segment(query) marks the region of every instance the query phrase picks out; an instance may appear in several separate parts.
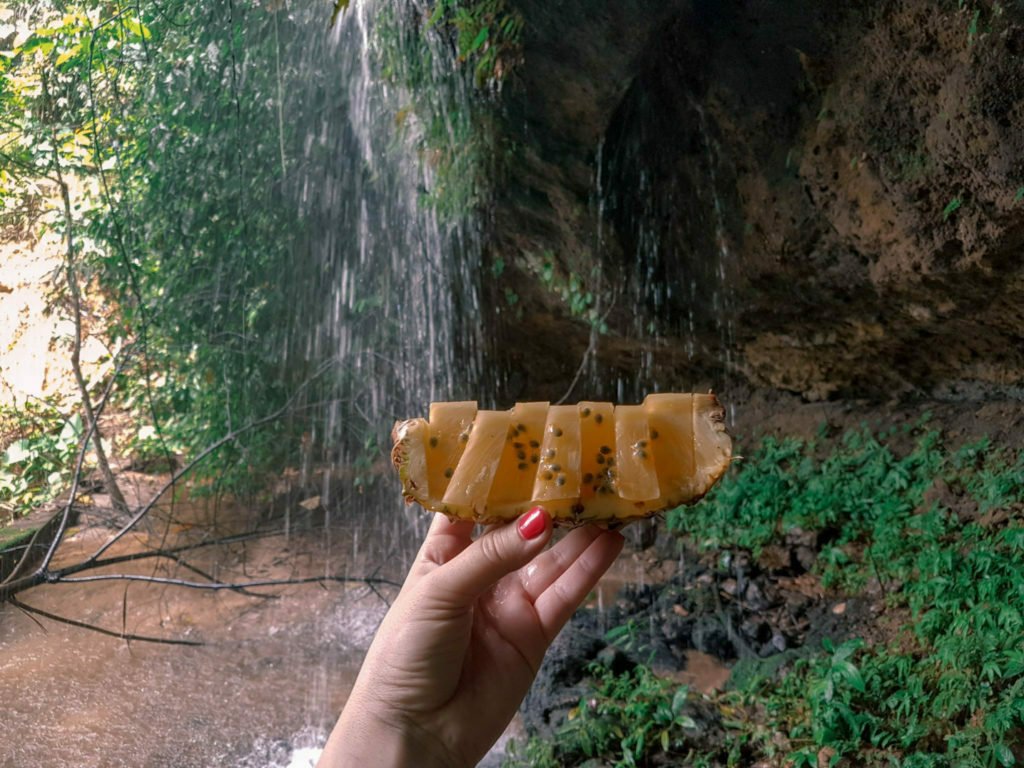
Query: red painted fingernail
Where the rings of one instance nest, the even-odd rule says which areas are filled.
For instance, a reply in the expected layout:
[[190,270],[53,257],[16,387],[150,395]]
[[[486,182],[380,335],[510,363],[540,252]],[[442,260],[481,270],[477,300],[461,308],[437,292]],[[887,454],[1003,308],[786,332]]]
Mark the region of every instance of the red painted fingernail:
[[537,506],[531,509],[518,523],[520,535],[527,541],[534,539],[541,535],[546,530],[548,515],[546,511],[543,507]]

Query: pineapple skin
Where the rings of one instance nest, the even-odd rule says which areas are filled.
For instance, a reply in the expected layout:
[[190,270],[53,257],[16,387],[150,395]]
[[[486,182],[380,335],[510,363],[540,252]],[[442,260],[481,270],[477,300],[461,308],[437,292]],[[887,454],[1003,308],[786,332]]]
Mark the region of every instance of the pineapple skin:
[[[485,525],[502,523],[516,518],[539,503],[551,516],[555,525],[566,528],[592,523],[612,530],[633,521],[651,517],[678,506],[695,504],[706,495],[728,468],[732,459],[732,441],[725,429],[724,409],[712,393],[688,395],[652,395],[645,403],[655,403],[646,407],[658,407],[658,400],[665,408],[675,403],[670,398],[690,398],[694,431],[692,463],[697,460],[693,475],[683,487],[662,487],[657,498],[640,501],[625,500],[615,492],[582,498],[534,500],[526,498],[493,502],[478,499],[464,504],[446,503],[429,492],[426,481],[429,458],[429,424],[426,419],[416,418],[396,422],[392,431],[392,462],[398,472],[406,504],[418,503],[426,510],[443,514],[454,520],[469,520]],[[596,446],[583,446],[582,451],[593,451]]]

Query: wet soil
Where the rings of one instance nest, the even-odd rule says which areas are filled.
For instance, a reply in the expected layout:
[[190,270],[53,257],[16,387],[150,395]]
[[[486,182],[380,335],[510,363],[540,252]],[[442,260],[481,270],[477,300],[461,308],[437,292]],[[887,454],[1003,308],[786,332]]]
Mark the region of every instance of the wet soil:
[[[154,637],[202,641],[201,647],[186,647],[117,639],[29,615],[11,605],[0,606],[0,692],[8,735],[0,746],[0,766],[146,766],[150,768],[230,765],[266,767],[286,764],[293,749],[321,744],[346,698],[360,660],[387,606],[388,588],[329,582],[254,590],[260,596],[191,590],[165,585],[104,581],[91,583],[42,585],[18,596],[28,606],[112,630]],[[188,553],[188,566],[224,580],[299,578],[325,574],[358,576],[367,573],[372,550],[352,552],[358,537],[366,537],[370,527],[356,519],[324,530],[322,518],[295,525],[291,536],[271,536]],[[110,554],[122,554],[252,530],[251,513],[231,505],[180,503],[161,507],[149,531],[117,545]],[[87,511],[60,551],[55,565],[78,562],[106,540],[117,521]],[[96,571],[166,576],[203,581],[196,572],[167,561],[145,560]],[[375,562],[376,575],[400,575],[405,566],[399,557],[394,564]]]

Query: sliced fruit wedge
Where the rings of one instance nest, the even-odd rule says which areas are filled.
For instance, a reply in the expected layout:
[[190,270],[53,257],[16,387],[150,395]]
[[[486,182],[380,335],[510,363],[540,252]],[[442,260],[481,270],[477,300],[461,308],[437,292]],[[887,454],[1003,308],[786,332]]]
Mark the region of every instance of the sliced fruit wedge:
[[439,403],[431,406],[430,420],[416,419],[395,423],[392,459],[398,470],[405,499],[450,516],[488,524],[512,519],[536,504],[542,504],[560,526],[590,522],[614,526],[684,504],[696,503],[718,480],[731,462],[731,440],[724,428],[724,412],[713,394],[653,394],[640,406],[587,402],[572,406],[551,406],[547,403],[520,403],[508,411],[477,411],[475,403]]

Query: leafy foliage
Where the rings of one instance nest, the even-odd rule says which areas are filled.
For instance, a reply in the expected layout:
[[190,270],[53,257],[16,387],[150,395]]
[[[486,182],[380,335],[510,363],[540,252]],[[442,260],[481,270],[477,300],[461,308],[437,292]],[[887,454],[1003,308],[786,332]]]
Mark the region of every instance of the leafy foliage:
[[[299,139],[264,127],[281,125],[280,69],[270,65],[297,30],[273,11],[228,0],[210,3],[114,3],[80,0],[58,11],[30,4],[19,5],[7,18],[17,30],[15,48],[1,60],[0,120],[6,154],[0,194],[10,216],[20,215],[34,189],[44,197],[59,173],[75,187],[73,222],[55,214],[43,217],[44,225],[74,228],[79,274],[85,281],[97,276],[116,311],[110,335],[136,344],[138,364],[119,393],[153,427],[149,439],[170,448],[196,449],[278,407],[310,372],[301,365],[282,366],[282,352],[297,301],[277,284],[279,275],[293,267],[294,243],[303,227],[283,188],[284,147]],[[280,423],[235,441],[209,468],[214,472],[237,467],[236,480],[247,479],[249,469],[289,451],[300,437]]]
[[696,729],[696,723],[684,710],[688,700],[688,687],[659,678],[645,664],[617,674],[599,664],[590,666],[591,692],[570,713],[567,721],[559,730],[555,744],[534,740],[520,747],[512,745],[506,767],[555,768],[562,765],[577,764],[591,758],[599,758],[619,768],[628,768],[645,764],[652,755],[672,756],[684,744],[687,730]]
[[[946,448],[939,434],[922,424],[878,435],[862,428],[832,441],[764,440],[703,503],[671,518],[674,529],[710,551],[741,548],[753,551],[784,540],[787,531],[795,528],[827,534],[815,568],[826,583],[851,595],[874,589],[894,617],[892,629],[786,654],[767,672],[740,680],[737,688],[714,697],[726,735],[720,747],[692,755],[693,765],[738,765],[807,766],[832,765],[988,768],[1018,764],[1024,724],[1024,452],[1012,453],[983,441],[954,450]],[[581,765],[584,753],[562,751],[560,743],[529,747],[551,757],[547,765]],[[609,722],[626,722],[621,699],[615,712],[602,710]],[[948,489],[945,495],[927,492],[938,487]],[[891,446],[911,443],[903,452]]]
[[59,493],[69,480],[83,432],[82,418],[77,415],[67,419],[54,407],[48,404],[30,401],[23,409],[0,408],[0,435],[5,435],[0,461],[0,521],[18,517]]

